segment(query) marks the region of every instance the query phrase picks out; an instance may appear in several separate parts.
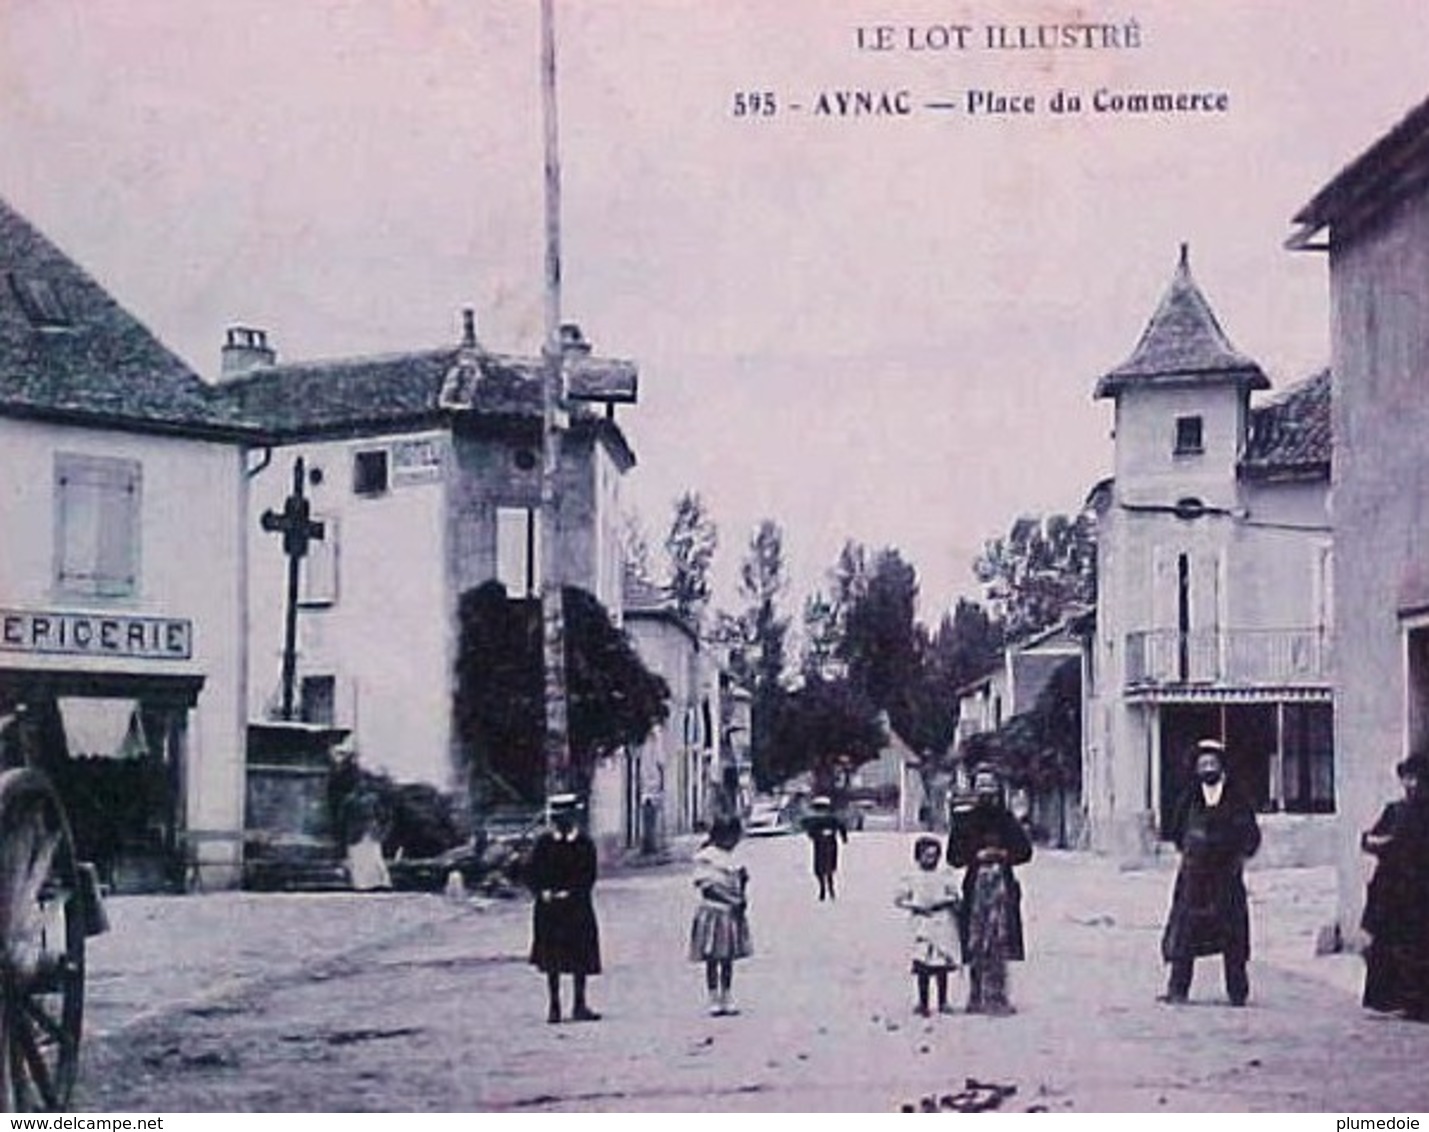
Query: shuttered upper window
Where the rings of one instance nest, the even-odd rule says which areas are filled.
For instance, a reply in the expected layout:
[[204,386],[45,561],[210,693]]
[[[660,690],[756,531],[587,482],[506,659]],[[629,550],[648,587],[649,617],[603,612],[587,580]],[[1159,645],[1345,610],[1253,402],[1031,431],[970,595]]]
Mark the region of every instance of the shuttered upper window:
[[142,481],[140,463],[134,460],[61,453],[55,456],[55,580],[58,591],[72,596],[121,598],[135,596],[139,591],[140,539]]

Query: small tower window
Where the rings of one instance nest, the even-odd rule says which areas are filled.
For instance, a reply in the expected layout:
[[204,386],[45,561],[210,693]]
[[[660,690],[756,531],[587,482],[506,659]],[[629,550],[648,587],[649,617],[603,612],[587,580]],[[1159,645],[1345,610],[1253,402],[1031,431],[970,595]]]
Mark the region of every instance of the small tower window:
[[354,457],[353,472],[353,489],[356,495],[373,496],[385,493],[389,485],[388,450],[384,448],[356,452]]
[[1203,420],[1200,415],[1194,416],[1181,416],[1176,418],[1175,427],[1175,444],[1174,451],[1175,455],[1198,454],[1204,452],[1203,435]]

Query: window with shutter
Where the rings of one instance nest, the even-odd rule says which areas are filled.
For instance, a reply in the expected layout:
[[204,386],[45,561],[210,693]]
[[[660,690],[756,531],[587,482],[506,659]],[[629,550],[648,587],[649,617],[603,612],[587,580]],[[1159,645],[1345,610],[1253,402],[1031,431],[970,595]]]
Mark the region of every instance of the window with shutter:
[[134,460],[61,453],[55,457],[55,582],[59,592],[78,597],[122,598],[136,596],[139,591],[140,539],[142,483],[141,464]]
[[516,508],[498,507],[496,518],[497,579],[505,588],[509,598],[523,598],[538,595],[541,585],[538,511],[531,508]]

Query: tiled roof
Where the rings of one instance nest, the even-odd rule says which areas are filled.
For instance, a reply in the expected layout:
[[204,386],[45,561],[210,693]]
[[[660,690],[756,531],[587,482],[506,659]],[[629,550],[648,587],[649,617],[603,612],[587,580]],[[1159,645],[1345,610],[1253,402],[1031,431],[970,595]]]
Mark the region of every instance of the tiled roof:
[[688,618],[680,613],[676,601],[668,589],[626,570],[622,582],[622,608],[624,616],[628,619],[640,618],[666,622],[675,626],[698,645],[699,638],[697,626]]
[[674,606],[673,598],[667,589],[656,584],[627,569],[623,577],[622,586],[623,590],[622,603],[626,612],[637,611],[661,612],[673,610]]
[[1246,451],[1241,463],[1243,472],[1257,476],[1311,473],[1328,476],[1332,457],[1331,376],[1328,368],[1292,387],[1279,396],[1252,409]]
[[1254,389],[1269,388],[1269,382],[1258,365],[1231,345],[1190,272],[1186,245],[1182,245],[1180,260],[1172,280],[1130,359],[1098,379],[1095,397],[1113,396],[1128,386],[1195,381],[1236,381]]
[[[329,431],[352,431],[464,411],[487,416],[537,417],[542,413],[541,359],[493,354],[473,346],[454,346],[396,354],[265,366],[225,382],[219,392],[235,411],[278,436]],[[576,397],[617,384],[634,385],[634,365],[618,359],[583,358],[567,365],[569,391]],[[572,410],[573,418],[593,412],[579,403]]]
[[310,431],[330,426],[390,423],[438,413],[441,388],[457,357],[457,347],[339,360],[264,366],[244,376],[225,381],[218,391],[239,415],[257,422],[274,434]]
[[206,431],[218,428],[231,432],[236,422],[230,408],[212,396],[210,388],[99,284],[5,201],[0,200],[0,413],[94,421],[134,427]]
[[1386,206],[1411,194],[1424,191],[1429,182],[1429,98],[1414,108],[1394,127],[1338,173],[1292,218],[1298,229],[1287,242],[1287,246],[1296,250],[1312,248],[1314,236],[1327,226],[1342,228],[1365,220]]

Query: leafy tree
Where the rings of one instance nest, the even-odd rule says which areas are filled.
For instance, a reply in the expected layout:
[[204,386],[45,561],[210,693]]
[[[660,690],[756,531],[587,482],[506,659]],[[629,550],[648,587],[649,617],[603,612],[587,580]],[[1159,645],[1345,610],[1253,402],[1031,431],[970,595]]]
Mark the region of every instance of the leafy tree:
[[860,585],[849,587],[849,600],[844,612],[840,655],[847,664],[849,679],[877,710],[887,711],[896,730],[903,734],[913,721],[912,691],[919,681],[921,669],[918,631],[914,625],[918,588],[916,572],[894,548],[879,551]]
[[749,604],[743,615],[745,637],[749,650],[746,674],[751,695],[751,758],[756,768],[769,763],[775,722],[784,694],[783,683],[788,618],[781,615],[778,604],[788,585],[783,550],[783,532],[776,522],[765,519],[759,524],[751,538],[747,554],[741,566],[740,592]]
[[632,511],[622,512],[619,537],[626,572],[644,582],[656,585],[657,579],[649,539],[643,523],[638,514]]
[[710,570],[718,541],[717,529],[700,495],[687,490],[675,503],[674,514],[665,542],[670,564],[669,588],[679,613],[697,625],[711,596]]
[[1008,640],[1020,640],[1056,623],[1072,606],[1093,604],[1096,592],[1096,553],[1094,520],[1085,512],[1072,519],[1060,513],[1045,518],[1023,517],[1015,521],[1007,535],[987,542],[974,563],[974,571]]
[[803,609],[803,648],[800,670],[807,676],[833,678],[844,674],[844,667],[838,656],[841,631],[837,608],[831,599],[819,591],[806,598]]
[[[544,719],[540,604],[534,600],[510,600],[500,583],[490,582],[462,594],[458,612],[460,628],[454,701],[454,723],[471,763],[474,799],[483,800],[491,794],[515,802],[536,803],[543,798],[545,774],[542,747]],[[574,586],[563,588],[571,755],[577,782],[588,786],[596,760],[625,746],[640,743],[667,717],[670,691],[664,680],[646,668],[625,634],[616,628],[595,596]]]
[[785,698],[776,717],[768,761],[762,766],[755,765],[757,784],[764,789],[805,771],[812,772],[816,790],[827,792],[837,787],[841,772],[877,757],[886,740],[876,709],[851,681],[844,679],[827,680],[814,676]]

